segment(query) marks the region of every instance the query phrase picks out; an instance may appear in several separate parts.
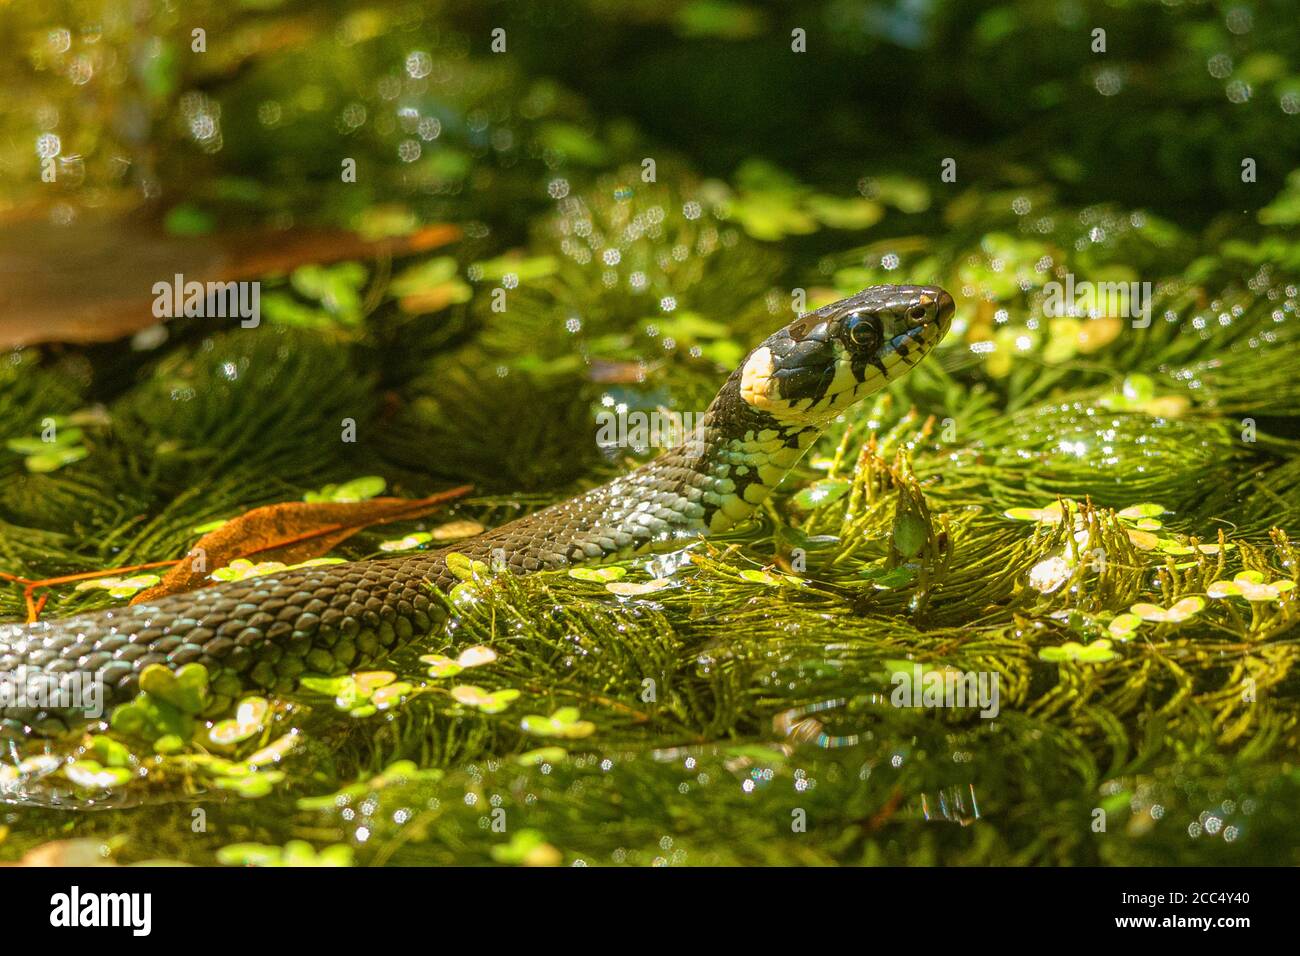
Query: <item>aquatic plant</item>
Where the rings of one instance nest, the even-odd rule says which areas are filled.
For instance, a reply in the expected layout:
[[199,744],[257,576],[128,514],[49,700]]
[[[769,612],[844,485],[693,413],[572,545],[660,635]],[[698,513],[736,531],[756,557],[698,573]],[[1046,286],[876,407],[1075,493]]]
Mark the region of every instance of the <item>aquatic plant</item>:
[[[201,536],[259,506],[419,498],[456,482],[477,485],[449,514],[360,531],[330,548],[329,562],[441,546],[577,492],[658,449],[597,446],[596,411],[699,411],[745,350],[796,312],[875,282],[940,282],[959,296],[958,320],[943,347],[905,379],[831,429],[750,525],[675,553],[518,579],[458,559],[446,630],[357,673],[259,671],[257,694],[191,667],[146,671],[139,696],[88,732],[24,744],[0,769],[0,801],[27,806],[0,831],[0,857],[18,860],[67,829],[66,806],[140,803],[137,812],[73,817],[76,836],[126,835],[115,855],[248,865],[365,864],[1296,863],[1297,627],[1300,291],[1295,130],[1268,122],[1300,108],[1300,87],[1272,57],[1283,31],[1234,31],[1194,10],[1133,5],[1107,14],[1137,33],[1159,15],[1179,25],[1187,49],[1153,69],[1129,49],[1096,66],[1071,42],[1069,15],[1017,1],[970,16],[961,3],[855,18],[851,5],[811,2],[798,9],[825,30],[827,75],[853,78],[862,52],[917,82],[911,102],[947,103],[958,77],[961,112],[980,119],[979,143],[912,106],[826,83],[815,128],[782,108],[803,95],[778,58],[756,90],[725,74],[741,49],[788,49],[777,15],[741,4],[588,2],[584,49],[558,30],[517,60],[472,49],[470,8],[324,10],[297,52],[180,63],[176,22],[151,22],[160,44],[138,65],[144,112],[161,120],[166,235],[196,238],[250,218],[335,221],[374,237],[453,221],[466,238],[429,256],[294,268],[266,278],[266,322],[252,333],[177,319],[153,345],[14,349],[0,361],[0,572],[0,617],[27,618],[26,581],[47,581],[44,618],[119,604],[147,582],[133,565],[179,560]],[[84,142],[83,174],[108,192],[111,157],[136,153],[109,116],[91,115],[67,84],[90,40],[23,30],[33,70],[53,75],[65,143]],[[997,677],[997,712],[894,705],[895,677],[913,670],[924,678]],[[624,70],[609,24],[664,22],[681,44]],[[662,71],[682,68],[727,80],[728,111],[662,99]],[[1151,283],[1068,315],[1048,306],[1065,283]],[[31,176],[32,117],[4,117],[0,166]],[[1204,158],[1240,155],[1247,143],[1270,173],[1245,205],[1237,168]],[[213,115],[214,96],[196,85],[222,87],[223,147],[171,118]],[[945,30],[970,54],[938,75],[924,44]],[[1129,91],[1124,118],[1070,125],[1118,88]],[[336,168],[340,142],[376,173],[345,185]],[[228,563],[220,578],[281,569],[253,556]],[[959,183],[936,181],[934,157],[961,154]],[[129,53],[122,26],[109,18],[99,49]],[[1197,110],[1204,123],[1169,125],[1170,105]],[[614,114],[646,101],[645,132]],[[218,825],[197,833],[188,814],[197,802]],[[35,22],[12,5],[0,20]]]

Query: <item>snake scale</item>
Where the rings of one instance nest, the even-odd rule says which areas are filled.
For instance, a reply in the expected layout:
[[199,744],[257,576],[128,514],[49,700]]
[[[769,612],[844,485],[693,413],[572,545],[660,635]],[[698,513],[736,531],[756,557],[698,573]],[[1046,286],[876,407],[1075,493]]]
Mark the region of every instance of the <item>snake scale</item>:
[[154,663],[174,669],[194,661],[205,665],[211,676],[214,714],[247,688],[292,691],[302,673],[336,673],[371,665],[402,644],[430,633],[444,622],[445,610],[432,588],[447,590],[457,582],[445,560],[452,551],[522,573],[618,559],[731,528],[763,501],[834,417],[916,365],[947,332],[954,310],[953,298],[936,286],[879,285],[800,317],[761,342],[729,377],[686,442],[623,477],[442,551],[297,569],[165,597],[142,604],[31,624],[0,625],[0,735],[19,740],[57,733],[98,713],[88,712],[88,699],[105,710],[136,695],[140,673]]

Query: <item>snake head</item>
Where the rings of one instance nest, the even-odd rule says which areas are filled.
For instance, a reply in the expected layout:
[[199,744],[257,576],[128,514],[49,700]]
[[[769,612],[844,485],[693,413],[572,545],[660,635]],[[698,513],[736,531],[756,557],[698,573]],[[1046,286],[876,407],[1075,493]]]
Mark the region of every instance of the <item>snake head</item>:
[[948,292],[936,286],[884,285],[871,288],[805,315],[771,336],[750,354],[740,372],[741,399],[787,425],[815,425],[830,419],[860,399],[892,382],[918,363],[947,332],[956,306]]

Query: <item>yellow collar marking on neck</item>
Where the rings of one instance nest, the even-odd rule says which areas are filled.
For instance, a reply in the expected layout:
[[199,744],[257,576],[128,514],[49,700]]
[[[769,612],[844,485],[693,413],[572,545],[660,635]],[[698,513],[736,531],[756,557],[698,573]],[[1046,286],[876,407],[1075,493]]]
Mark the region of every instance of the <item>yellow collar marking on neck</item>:
[[772,377],[774,370],[773,358],[770,349],[763,347],[754,351],[747,360],[742,370],[740,393],[743,400],[751,406],[770,411],[778,397],[773,393],[777,391],[776,384]]

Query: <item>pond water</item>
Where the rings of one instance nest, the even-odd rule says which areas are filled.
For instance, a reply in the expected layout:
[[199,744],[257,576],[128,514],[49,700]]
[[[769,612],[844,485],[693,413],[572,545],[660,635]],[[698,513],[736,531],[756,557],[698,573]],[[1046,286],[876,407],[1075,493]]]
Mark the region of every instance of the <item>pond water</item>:
[[[155,677],[126,716],[54,737],[10,719],[0,763],[0,858],[279,864],[699,865],[704,864],[1297,864],[1300,793],[1297,657],[1300,409],[1300,33],[1284,10],[1157,4],[740,2],[292,3],[149,5],[93,0],[72,15],[22,4],[0,6],[0,349],[0,621],[48,620],[126,604],[224,526],[235,545],[203,572],[227,582],[311,560],[354,560],[447,547],[648,462],[698,417],[752,347],[801,314],[879,284],[941,285],[958,305],[950,332],[916,368],[835,420],[754,516],[727,533],[601,568],[514,577],[464,562],[442,626],[348,674],[276,671],[264,686],[223,687],[215,674]],[[291,502],[346,507],[273,526],[240,521],[251,509]],[[425,498],[469,484],[453,501],[378,521],[385,498]]]

